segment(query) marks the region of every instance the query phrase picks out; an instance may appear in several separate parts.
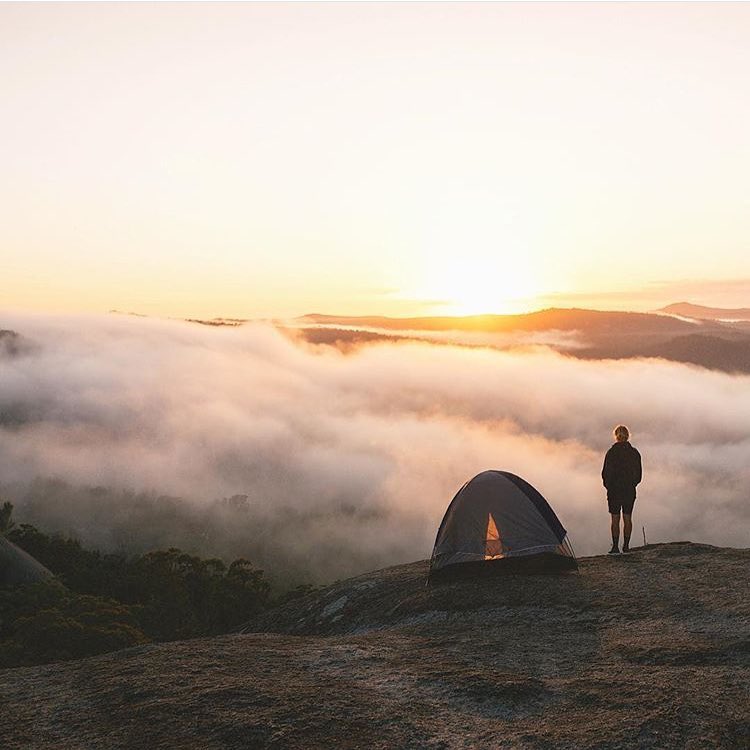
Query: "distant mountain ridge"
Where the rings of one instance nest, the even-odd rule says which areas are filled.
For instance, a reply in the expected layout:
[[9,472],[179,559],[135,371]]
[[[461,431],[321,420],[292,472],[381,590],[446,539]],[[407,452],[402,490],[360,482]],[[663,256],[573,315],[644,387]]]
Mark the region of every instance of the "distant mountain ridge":
[[[295,334],[311,344],[331,346],[347,353],[370,344],[415,340],[439,344],[458,344],[506,349],[533,344],[542,344],[567,355],[583,359],[658,358],[733,373],[750,373],[750,310],[743,311],[749,316],[747,321],[740,319],[741,310],[725,310],[706,308],[688,303],[678,303],[650,313],[618,311],[603,311],[573,308],[551,308],[523,314],[395,318],[383,316],[346,316],[311,314],[294,319]],[[721,312],[721,318],[699,317],[697,311],[704,315],[704,311]],[[563,333],[564,337],[542,335],[553,332]],[[457,334],[448,339],[446,332]],[[484,341],[476,337],[482,333]]]
[[379,316],[340,316],[313,313],[295,319],[299,324],[374,328],[393,330],[443,331],[449,330],[495,332],[534,331],[559,330],[563,331],[578,330],[602,333],[606,332],[671,333],[676,334],[694,332],[697,324],[653,313],[593,310],[577,308],[549,308],[528,313],[503,315],[493,314],[466,316],[433,316],[402,318]]
[[717,321],[737,320],[750,321],[750,308],[722,308],[708,307],[687,302],[680,302],[671,304],[659,309],[658,312],[667,313],[673,315],[677,315],[702,320],[719,320]]

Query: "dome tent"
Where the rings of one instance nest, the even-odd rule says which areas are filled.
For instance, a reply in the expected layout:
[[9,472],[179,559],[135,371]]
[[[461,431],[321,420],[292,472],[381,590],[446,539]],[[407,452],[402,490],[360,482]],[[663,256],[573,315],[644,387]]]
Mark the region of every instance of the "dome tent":
[[50,580],[54,578],[53,574],[43,565],[33,557],[0,534],[0,587],[20,585]]
[[577,569],[577,564],[565,530],[552,509],[542,495],[526,481],[510,472],[491,470],[478,474],[461,488],[449,505],[438,531],[430,566],[430,580],[464,575],[480,575],[511,572],[550,572]]

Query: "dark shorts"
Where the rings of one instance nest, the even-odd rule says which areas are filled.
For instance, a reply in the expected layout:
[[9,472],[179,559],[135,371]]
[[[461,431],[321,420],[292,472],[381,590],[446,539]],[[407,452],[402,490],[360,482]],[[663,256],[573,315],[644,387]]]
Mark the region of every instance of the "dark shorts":
[[609,513],[615,515],[619,515],[622,510],[622,514],[631,515],[632,513],[635,501],[635,496],[631,497],[625,496],[608,496],[607,500],[608,504]]

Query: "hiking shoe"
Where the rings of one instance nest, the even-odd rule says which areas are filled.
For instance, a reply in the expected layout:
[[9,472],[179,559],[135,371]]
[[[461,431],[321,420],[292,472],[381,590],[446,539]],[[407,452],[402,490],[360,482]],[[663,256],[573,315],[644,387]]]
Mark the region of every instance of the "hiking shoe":
[[618,546],[614,545],[613,546],[609,551],[608,554],[612,555],[619,554],[620,554],[620,550],[619,550]]
[[622,554],[629,554],[631,551],[628,546],[623,546],[622,550]]

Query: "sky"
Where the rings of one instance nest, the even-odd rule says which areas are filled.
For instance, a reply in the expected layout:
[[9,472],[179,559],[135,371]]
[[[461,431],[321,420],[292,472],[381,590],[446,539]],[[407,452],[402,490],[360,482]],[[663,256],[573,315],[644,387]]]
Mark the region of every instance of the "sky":
[[310,313],[415,315],[521,311],[550,305],[645,309],[683,300],[731,308],[748,304],[750,277],[745,261],[750,233],[750,99],[748,92],[750,6],[742,3],[295,4],[3,3],[0,9],[0,308],[57,312],[103,312],[114,309],[167,317],[285,317]]

